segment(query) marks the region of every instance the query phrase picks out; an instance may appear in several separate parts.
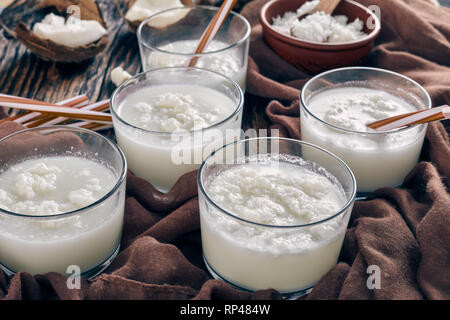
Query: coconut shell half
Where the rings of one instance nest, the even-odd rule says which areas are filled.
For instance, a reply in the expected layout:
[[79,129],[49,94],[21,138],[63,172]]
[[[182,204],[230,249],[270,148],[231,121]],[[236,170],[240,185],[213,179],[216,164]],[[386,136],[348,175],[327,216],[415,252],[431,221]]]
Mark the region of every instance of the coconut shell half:
[[93,0],[46,0],[30,1],[16,0],[1,13],[0,21],[10,35],[22,42],[29,50],[44,60],[58,62],[70,63],[83,61],[93,57],[105,49],[109,42],[106,34],[96,41],[79,47],[71,47],[54,42],[50,40],[38,37],[29,27],[42,20],[47,14],[56,10],[62,14],[65,14],[67,9],[70,5],[78,5],[80,9],[81,20],[97,20],[105,29],[106,26],[97,3]]

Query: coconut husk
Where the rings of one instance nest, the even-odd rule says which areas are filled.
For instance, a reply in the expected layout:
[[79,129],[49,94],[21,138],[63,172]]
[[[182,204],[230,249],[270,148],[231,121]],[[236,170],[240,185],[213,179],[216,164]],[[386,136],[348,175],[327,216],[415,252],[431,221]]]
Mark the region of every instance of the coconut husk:
[[54,42],[50,40],[41,38],[34,34],[32,30],[28,27],[41,20],[49,13],[55,10],[64,15],[67,9],[70,5],[76,5],[80,7],[81,20],[96,20],[106,28],[106,26],[97,3],[93,0],[40,0],[36,1],[22,0],[16,0],[1,13],[0,18],[0,23],[8,34],[20,41],[32,52],[44,60],[58,62],[70,63],[83,61],[93,57],[105,49],[109,42],[107,35],[94,42],[78,47],[71,47]]
[[[125,16],[129,9],[136,1],[137,0],[128,0],[123,4],[122,4],[117,0],[115,0],[117,8],[118,8],[119,12],[124,20],[127,24],[131,32],[136,33],[137,29],[144,19],[140,20],[131,21],[126,19]],[[188,7],[190,6],[194,6],[194,1],[192,0],[181,0],[181,1],[183,5]]]

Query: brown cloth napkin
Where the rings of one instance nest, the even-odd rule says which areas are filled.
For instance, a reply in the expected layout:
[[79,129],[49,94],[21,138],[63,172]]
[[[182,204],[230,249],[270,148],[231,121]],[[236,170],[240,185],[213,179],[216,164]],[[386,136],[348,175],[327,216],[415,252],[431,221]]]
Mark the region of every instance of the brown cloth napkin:
[[[450,198],[444,184],[448,183],[450,147],[446,131],[441,124],[431,125],[423,152],[423,160],[406,179],[402,189],[384,188],[373,193],[374,200],[356,203],[338,263],[313,289],[307,299],[450,299]],[[252,294],[234,289],[222,282],[210,279],[202,261],[195,171],[182,177],[167,195],[160,194],[148,183],[132,175],[128,174],[125,222],[121,251],[107,271],[92,281],[83,280],[80,291],[67,289],[65,276],[53,273],[35,276],[22,272],[9,279],[0,271],[0,298],[7,299],[280,299],[279,293],[273,290],[262,290]],[[450,79],[448,66],[450,25],[449,12],[431,5],[425,0],[371,0],[370,4],[377,4],[382,8],[383,32],[370,59],[371,64],[399,71],[414,78],[423,84],[432,95],[435,103],[449,102]],[[253,25],[248,91],[271,102],[267,110],[270,119],[289,136],[300,137],[297,100],[299,89],[308,76],[283,61],[261,41],[261,28],[257,22],[257,15],[263,1],[253,1],[241,11]],[[380,289],[367,289],[367,282],[369,275],[366,271],[369,265],[378,265],[381,272]],[[0,137],[20,129],[19,125],[3,124],[0,128]],[[431,22],[437,17],[443,17],[439,22]],[[426,26],[422,34],[417,31]]]
[[[308,299],[450,299],[450,196],[448,192],[450,185],[450,144],[448,134],[450,126],[448,121],[444,123],[432,123],[429,127],[420,162],[406,178],[401,188],[382,188],[373,193],[370,201],[356,202],[343,247],[338,265],[322,278],[309,295]],[[365,65],[393,70],[410,77],[422,84],[432,97],[434,105],[450,104],[450,10],[436,5],[429,0],[360,0],[363,5],[378,5],[381,10],[382,30]],[[258,21],[259,8],[268,0],[256,0],[247,5],[241,12],[252,24],[250,57],[247,88],[252,95],[260,97],[260,104],[252,107],[266,108],[266,113],[275,128],[281,129],[281,135],[299,139],[301,135],[299,116],[299,90],[311,76],[298,70],[274,53],[262,39],[262,28]],[[381,288],[371,290],[365,285],[371,273],[366,268],[373,265],[379,266],[381,273]]]

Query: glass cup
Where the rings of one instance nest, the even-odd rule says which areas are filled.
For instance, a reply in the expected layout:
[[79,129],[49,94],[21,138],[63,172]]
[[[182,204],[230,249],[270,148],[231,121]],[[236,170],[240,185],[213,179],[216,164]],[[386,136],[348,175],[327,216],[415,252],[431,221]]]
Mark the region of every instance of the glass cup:
[[220,29],[215,38],[201,54],[194,54],[195,50],[203,33],[218,10],[218,7],[197,6],[168,9],[157,13],[142,22],[137,31],[137,35],[143,69],[145,71],[155,68],[178,66],[188,66],[192,58],[199,58],[194,66],[215,71],[233,79],[245,92],[245,87],[248,58],[250,25],[244,17],[237,13],[231,12]]
[[85,129],[63,126],[53,126],[23,130],[0,139],[0,174],[9,168],[26,160],[44,158],[42,162],[51,157],[64,156],[92,160],[112,171],[116,180],[111,190],[103,197],[91,204],[77,210],[57,214],[35,215],[12,212],[0,208],[0,266],[9,276],[22,270],[34,274],[44,274],[50,272],[57,272],[63,274],[78,272],[85,277],[94,277],[105,269],[116,255],[120,245],[123,223],[125,196],[126,161],[122,152],[116,144],[102,135]]
[[[241,134],[242,113],[244,100],[242,91],[235,82],[216,72],[199,68],[179,67],[155,69],[139,74],[129,80],[116,89],[111,100],[111,110],[116,137],[119,144],[126,156],[130,170],[136,175],[149,181],[154,187],[163,192],[167,192],[183,174],[198,169],[204,158],[227,141],[233,141],[239,138]],[[143,129],[127,122],[121,116],[126,108],[132,108],[134,104],[129,102],[130,95],[141,89],[163,85],[166,91],[168,85],[180,86],[186,84],[194,85],[203,88],[212,89],[230,99],[235,106],[234,111],[222,121],[205,128],[196,130],[175,132],[160,132]],[[212,98],[211,105],[216,102]]]
[[423,124],[389,131],[356,131],[340,127],[327,122],[315,115],[315,110],[308,104],[311,98],[330,89],[343,88],[368,88],[383,91],[402,99],[418,110],[426,109],[431,107],[431,99],[425,90],[416,82],[402,75],[387,70],[363,67],[350,67],[333,70],[317,75],[306,83],[303,88],[300,99],[300,106],[301,132],[302,140],[318,145],[337,155],[346,162],[355,174],[358,186],[358,196],[364,197],[369,193],[381,187],[388,186],[395,187],[400,185],[406,176],[418,162],[426,131],[427,124]]
[[[291,298],[308,292],[320,278],[336,264],[341,248],[356,194],[356,185],[354,177],[347,165],[335,156],[323,149],[305,142],[283,138],[255,138],[235,142],[224,146],[213,153],[203,162],[198,174],[199,202],[203,253],[205,264],[214,278],[223,280],[241,289],[252,291],[269,288],[274,288],[287,297]],[[217,175],[224,170],[247,164],[267,164],[267,159],[261,156],[283,156],[278,158],[280,162],[296,163],[299,157],[307,162],[301,166],[325,177],[341,191],[345,204],[325,219],[301,225],[269,225],[244,219],[234,212],[228,211],[216,203],[210,195],[210,185]],[[246,195],[236,194],[238,198]]]

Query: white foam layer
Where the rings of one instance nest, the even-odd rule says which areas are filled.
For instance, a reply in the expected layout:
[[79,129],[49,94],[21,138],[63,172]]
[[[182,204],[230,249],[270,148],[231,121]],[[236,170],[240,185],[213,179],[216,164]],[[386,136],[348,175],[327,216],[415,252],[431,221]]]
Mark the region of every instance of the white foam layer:
[[107,194],[113,187],[117,178],[110,169],[92,160],[73,157],[49,157],[45,158],[27,160],[12,167],[5,171],[0,173],[0,208],[17,213],[29,215],[49,215],[73,211],[89,205]]
[[126,101],[119,107],[118,112],[122,119],[135,126],[145,129],[160,132],[175,132],[195,130],[205,128],[222,121],[232,114],[236,107],[232,100],[223,94],[215,90],[204,87],[192,85],[157,85],[138,90],[128,96]]

